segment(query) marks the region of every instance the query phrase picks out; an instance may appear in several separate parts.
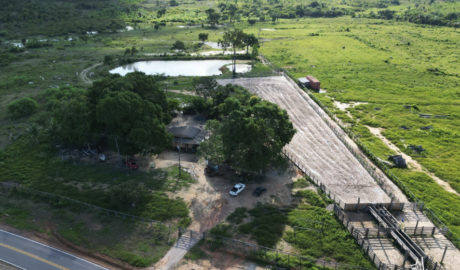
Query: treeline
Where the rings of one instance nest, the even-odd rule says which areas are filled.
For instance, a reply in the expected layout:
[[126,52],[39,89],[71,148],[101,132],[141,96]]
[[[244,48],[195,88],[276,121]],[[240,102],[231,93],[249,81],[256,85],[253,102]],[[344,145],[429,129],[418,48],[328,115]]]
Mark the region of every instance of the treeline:
[[1,35],[5,36],[14,37],[19,34],[26,35],[35,35],[39,34],[51,36],[64,35],[70,33],[85,33],[88,31],[97,31],[101,32],[112,29],[120,29],[124,25],[122,21],[118,19],[116,15],[120,13],[122,9],[116,1],[102,0],[81,0],[58,2],[54,0],[0,0],[0,28],[2,28]]
[[393,10],[380,10],[376,13],[371,11],[367,17],[372,18],[385,19],[390,20],[405,21],[418,24],[422,24],[444,26],[451,26],[457,28],[460,26],[460,12],[454,12],[442,13],[437,11],[433,12],[428,12],[423,9],[409,9],[402,13],[398,13]]

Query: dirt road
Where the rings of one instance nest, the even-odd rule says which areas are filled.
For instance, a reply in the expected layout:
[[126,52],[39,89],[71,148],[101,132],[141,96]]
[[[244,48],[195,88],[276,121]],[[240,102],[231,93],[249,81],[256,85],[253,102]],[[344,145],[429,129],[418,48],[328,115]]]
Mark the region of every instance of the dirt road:
[[81,79],[82,79],[85,83],[90,84],[93,82],[87,77],[87,73],[91,70],[100,65],[102,65],[102,63],[97,63],[99,64],[96,64],[90,67],[83,70],[80,74]]
[[230,83],[237,84],[247,88],[252,92],[264,99],[277,104],[287,111],[297,131],[291,142],[285,149],[293,155],[297,161],[308,169],[321,182],[345,203],[356,203],[360,197],[361,203],[390,203],[391,199],[372,178],[346,147],[294,87],[283,77],[267,77],[263,78],[249,78],[217,80],[222,85]]

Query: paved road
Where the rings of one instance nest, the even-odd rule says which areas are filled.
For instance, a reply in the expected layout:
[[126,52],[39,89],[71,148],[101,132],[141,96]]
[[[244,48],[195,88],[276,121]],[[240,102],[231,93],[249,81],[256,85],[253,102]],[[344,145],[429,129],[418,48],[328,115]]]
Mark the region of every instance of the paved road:
[[14,234],[1,230],[0,231],[0,260],[2,260],[24,269],[31,270],[52,270],[56,269],[67,270],[98,270],[107,269],[85,260],[48,246]]

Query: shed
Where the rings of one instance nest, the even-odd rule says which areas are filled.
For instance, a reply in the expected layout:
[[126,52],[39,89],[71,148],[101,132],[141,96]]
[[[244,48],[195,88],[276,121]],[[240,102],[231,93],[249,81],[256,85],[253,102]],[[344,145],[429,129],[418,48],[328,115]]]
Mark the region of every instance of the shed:
[[310,81],[310,87],[315,90],[320,90],[320,81],[311,75],[309,75],[305,77]]
[[298,78],[298,82],[300,86],[309,87],[310,87],[310,82],[306,77],[304,78],[303,76],[302,78]]
[[206,130],[197,127],[191,126],[174,126],[176,127],[171,127],[166,130],[174,136],[173,145],[175,147],[185,148],[186,150],[191,149],[195,149],[205,138],[207,134]]
[[389,160],[393,161],[396,167],[403,168],[407,167],[407,165],[405,159],[400,155],[393,155],[389,157]]

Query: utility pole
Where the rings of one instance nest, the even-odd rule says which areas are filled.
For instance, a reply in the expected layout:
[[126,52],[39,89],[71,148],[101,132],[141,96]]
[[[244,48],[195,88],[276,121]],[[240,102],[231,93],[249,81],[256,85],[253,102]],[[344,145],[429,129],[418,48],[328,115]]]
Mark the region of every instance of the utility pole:
[[123,165],[120,154],[119,148],[116,137],[115,140],[118,152],[120,164],[122,173],[124,173]]

